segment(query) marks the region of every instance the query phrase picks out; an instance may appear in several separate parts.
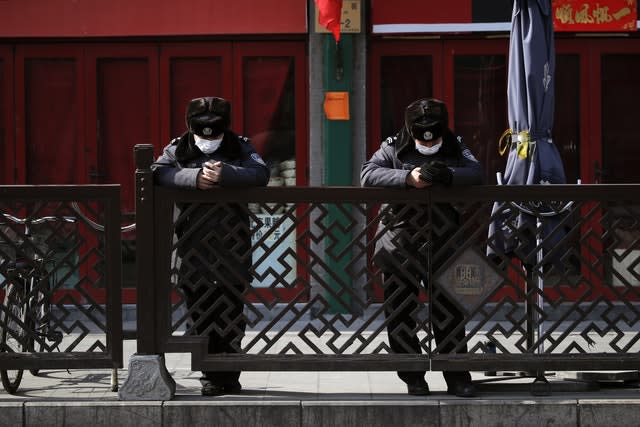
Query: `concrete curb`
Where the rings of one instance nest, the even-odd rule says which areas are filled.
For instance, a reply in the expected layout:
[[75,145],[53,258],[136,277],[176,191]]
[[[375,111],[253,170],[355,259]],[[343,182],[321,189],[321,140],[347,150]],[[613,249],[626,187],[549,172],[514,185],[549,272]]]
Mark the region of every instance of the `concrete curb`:
[[384,427],[391,426],[506,426],[531,426],[550,425],[579,427],[613,425],[620,427],[640,425],[640,399],[501,399],[459,399],[455,398],[414,400],[266,400],[262,401],[250,400],[180,399],[171,401],[135,402],[102,401],[82,402],[65,401],[51,402],[38,401],[0,402],[0,426],[138,426],[188,426],[193,427],[204,426],[273,427],[350,426]]

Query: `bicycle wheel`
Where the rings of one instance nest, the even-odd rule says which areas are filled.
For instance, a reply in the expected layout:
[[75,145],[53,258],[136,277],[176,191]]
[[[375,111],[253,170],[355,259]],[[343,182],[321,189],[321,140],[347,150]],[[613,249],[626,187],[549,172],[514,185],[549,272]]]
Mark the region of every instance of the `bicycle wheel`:
[[[5,291],[4,305],[2,309],[2,321],[0,325],[2,332],[0,335],[0,351],[19,353],[28,351],[26,324],[27,319],[26,312],[26,305],[23,296],[22,288],[13,284],[9,284]],[[16,393],[22,379],[23,374],[23,370],[19,369],[12,370],[0,370],[0,376],[3,386],[8,393],[12,394]]]
[[[32,352],[43,352],[48,351],[45,340],[49,339],[49,325],[46,316],[50,309],[48,299],[43,292],[38,291],[34,297],[30,298],[29,307],[29,313],[36,318],[27,321],[31,323],[29,324],[35,326],[31,329],[35,334],[27,338],[27,348]],[[33,368],[29,370],[32,375],[38,376],[40,369]],[[34,289],[33,282],[32,283],[31,289]],[[37,340],[33,337],[39,336]]]

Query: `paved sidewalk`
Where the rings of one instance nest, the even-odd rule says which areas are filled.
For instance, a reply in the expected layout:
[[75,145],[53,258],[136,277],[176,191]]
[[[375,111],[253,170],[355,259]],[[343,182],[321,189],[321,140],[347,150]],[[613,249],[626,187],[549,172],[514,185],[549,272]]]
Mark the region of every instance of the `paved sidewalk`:
[[[448,395],[442,375],[437,372],[426,373],[433,394],[426,397],[407,396],[404,384],[391,372],[243,372],[241,379],[244,389],[240,394],[217,397],[200,396],[199,372],[190,372],[190,354],[166,354],[166,366],[177,384],[175,398],[170,401],[119,401],[117,392],[111,391],[111,370],[43,370],[37,378],[26,371],[18,395],[0,394],[0,426],[159,426],[317,426],[491,426],[495,425],[532,426],[548,425],[573,426],[640,425],[640,389],[632,384],[588,388],[550,375],[551,395],[534,397],[531,393],[532,378],[519,378],[487,385],[481,382],[502,377],[487,377],[480,373],[471,374],[482,390],[477,398],[463,399]],[[135,348],[135,341],[125,341],[125,365]],[[119,371],[119,385],[123,384],[128,371],[123,369]]]
[[[637,399],[640,405],[640,388],[633,384],[616,384],[590,385],[564,380],[553,375],[548,376],[550,383],[550,394],[546,396],[537,396],[531,393],[532,378],[515,378],[508,380],[504,377],[488,377],[476,372],[472,373],[473,379],[479,387],[478,397],[471,399],[462,399],[446,394],[446,386],[440,372],[428,372],[426,378],[432,392],[430,396],[416,397],[407,395],[405,385],[391,372],[348,372],[336,371],[310,372],[272,371],[243,372],[240,379],[244,389],[240,394],[222,396],[213,398],[200,396],[199,372],[193,372],[187,369],[172,369],[168,359],[169,372],[176,382],[176,400],[182,400],[281,400],[299,399],[304,400],[444,400],[459,400],[464,401],[506,399],[552,400],[565,399],[601,399],[606,400]],[[36,378],[26,370],[18,394],[12,395],[0,391],[0,402],[15,401],[40,401],[44,400],[59,401],[72,400],[77,401],[118,400],[118,393],[111,390],[111,370],[44,370]],[[127,369],[118,370],[120,386],[126,380]]]

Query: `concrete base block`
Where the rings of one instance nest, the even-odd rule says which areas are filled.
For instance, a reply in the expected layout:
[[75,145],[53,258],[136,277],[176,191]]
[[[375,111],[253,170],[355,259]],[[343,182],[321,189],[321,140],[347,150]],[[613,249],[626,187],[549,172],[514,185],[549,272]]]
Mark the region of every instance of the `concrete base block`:
[[440,412],[440,426],[480,426],[503,425],[516,425],[520,427],[559,426],[575,426],[577,418],[577,400],[556,400],[552,401],[538,400],[524,400],[520,401],[510,400],[459,400],[441,401]]
[[394,426],[408,427],[413,426],[425,427],[445,425],[440,423],[438,401],[423,401],[322,401],[310,401],[302,402],[302,427],[322,426],[327,427],[334,426],[338,427],[351,426],[383,427]]
[[174,401],[164,403],[164,425],[169,426],[210,427],[208,426],[243,427],[255,426],[266,427],[300,427],[301,410],[299,401],[272,401],[268,402],[252,401],[234,401],[221,398],[208,398],[201,401]]
[[128,376],[121,388],[120,386],[118,395],[120,400],[170,400],[175,396],[176,385],[175,381],[167,371],[164,360],[164,355],[140,355],[134,354],[129,360]]
[[12,427],[25,425],[23,423],[23,402],[0,402],[0,414],[2,414],[0,417],[0,427]]
[[579,404],[580,411],[579,416],[578,425],[582,427],[616,426],[617,427],[636,426],[640,425],[640,405],[638,399],[618,400],[584,400],[580,399]]
[[161,402],[148,403],[138,402],[127,402],[108,401],[104,402],[25,402],[25,423],[17,425],[45,427],[70,426],[87,426],[98,427],[105,426],[134,427],[157,426],[162,424],[162,411]]

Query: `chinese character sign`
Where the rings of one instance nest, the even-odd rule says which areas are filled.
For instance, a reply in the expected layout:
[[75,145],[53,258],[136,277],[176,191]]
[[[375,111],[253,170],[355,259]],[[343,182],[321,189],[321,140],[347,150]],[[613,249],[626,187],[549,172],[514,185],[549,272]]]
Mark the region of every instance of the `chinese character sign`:
[[637,31],[637,0],[600,0],[596,1],[574,0],[553,0],[554,31],[561,31],[584,32],[605,31],[609,32],[616,31]]

